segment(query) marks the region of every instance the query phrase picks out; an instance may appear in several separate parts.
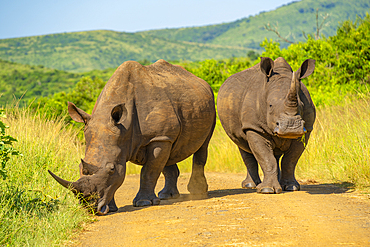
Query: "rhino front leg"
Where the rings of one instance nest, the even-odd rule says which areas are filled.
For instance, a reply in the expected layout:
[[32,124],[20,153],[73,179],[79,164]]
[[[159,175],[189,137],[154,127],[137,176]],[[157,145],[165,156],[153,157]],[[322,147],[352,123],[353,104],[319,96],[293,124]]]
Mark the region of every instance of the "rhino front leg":
[[160,203],[160,199],[156,196],[154,190],[158,179],[164,167],[167,162],[169,157],[172,144],[169,142],[154,142],[148,145],[146,154],[148,159],[141,170],[140,179],[140,187],[139,191],[133,201],[133,206],[141,207],[144,206],[157,205]]
[[272,193],[281,193],[282,189],[279,183],[278,178],[278,166],[277,161],[273,153],[272,143],[267,139],[261,135],[253,131],[247,131],[246,136],[247,134],[247,140],[250,148],[253,154],[257,161],[260,165],[264,174],[263,182],[257,185],[257,193],[271,194]]
[[[293,140],[289,149],[284,155],[281,162],[281,174],[280,183],[283,190],[288,191],[299,191],[300,189],[300,185],[297,181],[295,177],[295,168],[305,148],[305,145],[299,140]],[[306,145],[309,138],[310,133],[307,133],[305,137],[306,143]]]
[[180,194],[177,187],[177,183],[180,172],[178,168],[177,164],[176,164],[169,166],[165,166],[162,172],[165,178],[165,187],[158,193],[158,197],[161,199],[172,199],[177,198],[181,195]]
[[114,212],[118,211],[118,207],[117,207],[115,202],[114,195],[111,201],[110,201],[108,205],[109,207],[109,212]]
[[248,188],[252,189],[256,188],[257,185],[261,183],[261,180],[258,171],[258,165],[257,161],[253,155],[253,154],[247,152],[239,148],[242,158],[247,169],[247,174],[246,178],[242,183],[242,187],[244,188]]

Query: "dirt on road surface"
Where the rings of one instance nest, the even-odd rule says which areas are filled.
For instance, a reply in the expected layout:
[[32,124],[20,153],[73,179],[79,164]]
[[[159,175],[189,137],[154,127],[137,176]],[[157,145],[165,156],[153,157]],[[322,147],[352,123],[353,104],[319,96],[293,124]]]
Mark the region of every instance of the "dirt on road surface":
[[[191,198],[186,188],[190,174],[180,175],[178,185],[181,196],[177,199],[161,201],[161,205],[139,208],[132,206],[132,201],[139,189],[139,175],[128,175],[116,194],[116,200],[119,211],[105,216],[97,217],[97,221],[87,226],[86,229],[72,245],[77,246],[226,246],[370,246],[370,199],[359,196],[343,188],[330,184],[307,183],[301,185],[301,191],[295,192],[285,192],[281,194],[257,194],[254,190],[242,189],[240,185],[245,175],[235,174],[206,173],[209,186],[208,198]],[[162,176],[157,183],[157,192],[163,188],[164,180]]]

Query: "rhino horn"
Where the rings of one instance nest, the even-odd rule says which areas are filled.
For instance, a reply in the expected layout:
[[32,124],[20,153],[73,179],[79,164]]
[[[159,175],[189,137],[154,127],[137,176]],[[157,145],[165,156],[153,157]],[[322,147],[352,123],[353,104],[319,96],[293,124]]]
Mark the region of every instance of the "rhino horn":
[[290,88],[285,100],[285,105],[289,107],[297,107],[298,105],[298,94],[300,83],[300,82],[297,78],[297,77],[296,73],[293,73],[292,79],[291,81]]
[[77,192],[77,190],[74,182],[70,182],[59,177],[53,173],[49,170],[48,169],[49,174],[60,184],[64,187],[71,190],[73,192]]

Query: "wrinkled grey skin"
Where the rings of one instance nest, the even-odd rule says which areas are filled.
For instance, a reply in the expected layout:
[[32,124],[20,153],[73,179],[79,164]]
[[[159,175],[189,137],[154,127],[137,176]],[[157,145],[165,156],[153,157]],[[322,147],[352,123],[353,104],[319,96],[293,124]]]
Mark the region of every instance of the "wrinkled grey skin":
[[[187,189],[193,194],[203,194],[207,192],[208,187],[204,173],[204,167],[207,157],[207,148],[214,129],[216,115],[213,92],[207,83],[179,66],[172,65],[163,60],[160,60],[148,67],[132,61],[123,63],[115,72],[102,91],[97,101],[91,116],[70,102],[68,106],[69,113],[73,120],[85,123],[86,154],[80,165],[80,179],[72,183],[62,179],[51,173],[54,178],[65,187],[69,187],[73,192],[91,201],[91,195],[95,194],[99,196],[95,201],[96,209],[99,214],[105,214],[117,210],[114,200],[114,194],[124,181],[127,161],[143,166],[140,177],[140,189],[133,202],[133,206],[146,206],[159,204],[161,199],[175,198],[179,196],[177,185],[179,171],[176,163],[181,161],[194,154],[193,161],[192,173]],[[165,187],[159,193],[159,198],[155,195],[154,190],[159,176],[162,171],[165,177]]]
[[[310,75],[314,71],[315,61],[308,58],[297,71],[293,72],[289,64],[281,57],[274,61],[269,58],[262,57],[261,62],[250,68],[229,77],[220,88],[218,95],[217,109],[221,123],[227,134],[238,147],[248,171],[246,179],[241,183],[244,188],[257,188],[257,193],[281,193],[282,190],[291,191],[299,190],[300,186],[294,175],[296,165],[307,144],[315,119],[315,108],[307,89],[300,80]],[[264,174],[264,178],[262,183],[258,173],[258,164],[260,165]],[[281,173],[280,175],[279,161],[281,157]]]

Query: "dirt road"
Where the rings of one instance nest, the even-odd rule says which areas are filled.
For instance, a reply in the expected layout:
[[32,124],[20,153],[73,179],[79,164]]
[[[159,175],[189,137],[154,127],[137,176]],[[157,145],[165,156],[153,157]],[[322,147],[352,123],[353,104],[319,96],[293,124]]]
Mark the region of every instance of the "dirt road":
[[[228,246],[370,246],[370,199],[362,198],[339,187],[328,184],[302,184],[300,192],[287,192],[275,195],[258,194],[253,190],[240,189],[240,185],[245,176],[241,174],[229,174],[207,173],[209,188],[208,198],[202,199],[192,199],[186,189],[189,174],[181,175],[178,183],[181,196],[175,200],[161,201],[161,205],[141,208],[132,207],[132,201],[139,188],[139,175],[127,176],[124,183],[116,194],[116,201],[120,211],[101,217],[97,217],[98,221],[88,226],[86,230],[73,245],[80,246]],[[161,176],[157,186],[157,192],[163,187],[164,181]]]

